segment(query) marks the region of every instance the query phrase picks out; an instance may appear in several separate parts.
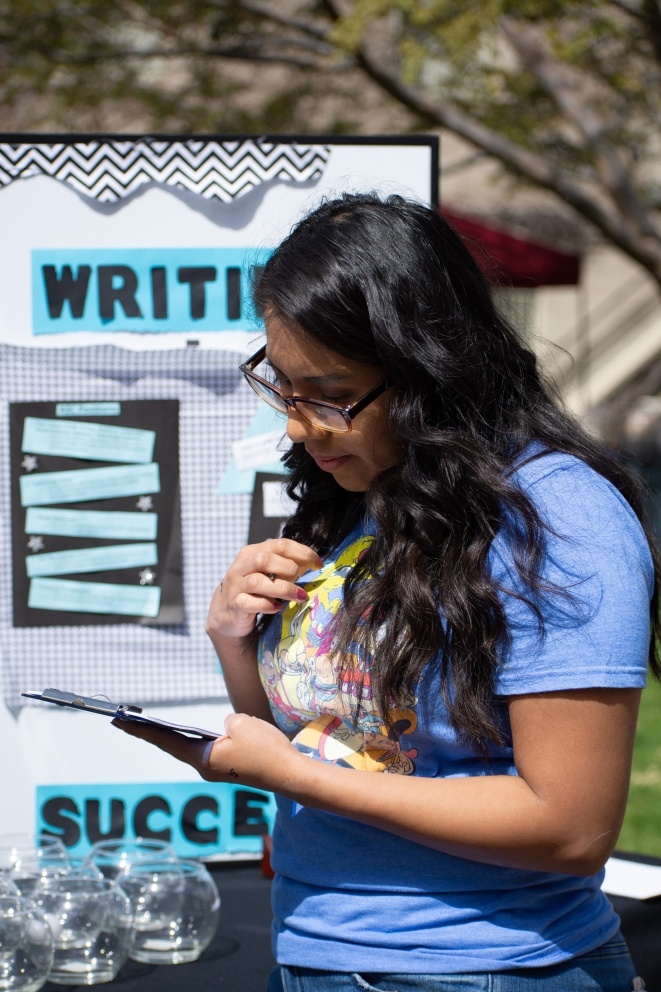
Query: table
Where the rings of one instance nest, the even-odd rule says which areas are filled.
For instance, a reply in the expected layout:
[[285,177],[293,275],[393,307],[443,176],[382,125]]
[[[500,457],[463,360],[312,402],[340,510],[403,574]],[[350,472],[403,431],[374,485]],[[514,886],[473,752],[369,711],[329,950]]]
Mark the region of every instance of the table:
[[[270,881],[262,875],[259,862],[229,862],[210,866],[221,896],[221,912],[219,928],[213,942],[197,962],[175,966],[155,966],[129,961],[109,988],[117,988],[117,992],[190,992],[197,989],[223,992],[264,992],[268,975],[274,965],[270,943]],[[649,990],[661,989],[661,898],[643,901],[612,896],[613,904],[622,921],[622,930],[628,942],[638,972],[644,979]],[[618,853],[618,856],[653,864],[661,864],[661,859]],[[63,992],[63,987],[49,982],[43,988],[43,992]]]
[[[661,989],[661,897],[645,900],[640,900],[610,896],[611,901],[622,922],[622,932],[628,944],[639,975],[644,979],[648,990]],[[617,851],[617,857],[646,864],[661,865],[661,858],[651,857],[627,852]]]

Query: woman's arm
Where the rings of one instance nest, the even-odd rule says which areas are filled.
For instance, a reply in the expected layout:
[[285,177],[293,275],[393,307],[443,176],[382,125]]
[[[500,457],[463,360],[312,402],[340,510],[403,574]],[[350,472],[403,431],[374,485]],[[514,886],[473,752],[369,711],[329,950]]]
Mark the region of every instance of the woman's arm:
[[221,666],[227,694],[235,712],[240,712],[274,723],[267,697],[260,680],[258,670],[257,654],[253,639],[249,637],[241,639],[225,638],[209,633]]
[[458,778],[430,778],[359,771],[315,761],[297,751],[279,730],[245,714],[230,715],[226,722],[227,734],[210,748],[172,733],[134,724],[121,724],[122,728],[153,743],[196,768],[205,779],[238,782],[283,794],[303,805],[346,816],[447,853],[485,863],[524,869],[591,875],[601,867],[614,848],[624,814],[640,691],[623,689],[593,689],[513,697],[509,702],[517,776],[489,775]]
[[436,779],[358,772],[353,780],[351,771],[310,762],[311,768],[296,768],[296,776],[287,791],[300,803],[348,816],[453,855],[509,867],[589,875],[600,869],[614,848],[625,811],[640,690],[584,690],[517,697],[509,701],[517,776],[491,776]]
[[273,723],[270,707],[259,678],[256,651],[252,634],[258,614],[279,612],[283,601],[307,598],[307,594],[294,583],[299,574],[320,564],[317,554],[306,546],[287,539],[276,539],[244,547],[239,553],[212,598],[205,629],[213,644],[220,662],[229,698],[235,711],[245,713]]

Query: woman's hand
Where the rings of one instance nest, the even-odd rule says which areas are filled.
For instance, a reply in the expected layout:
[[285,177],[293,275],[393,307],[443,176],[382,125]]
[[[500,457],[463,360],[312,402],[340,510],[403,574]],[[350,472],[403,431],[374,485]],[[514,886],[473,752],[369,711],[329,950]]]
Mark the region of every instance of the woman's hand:
[[236,712],[247,713],[267,721],[272,721],[268,700],[259,679],[256,646],[250,636],[254,628],[257,615],[261,613],[274,614],[281,608],[283,601],[297,600],[303,602],[308,598],[306,592],[294,583],[298,576],[311,569],[321,567],[321,561],[313,549],[295,541],[282,538],[247,546],[240,551],[212,598],[206,625],[206,631],[213,644],[221,664],[229,698]]
[[268,722],[247,714],[229,714],[225,721],[225,734],[214,741],[197,740],[172,730],[116,719],[112,721],[115,726],[132,736],[141,738],[193,767],[207,781],[242,784],[268,791],[279,791],[294,775],[296,766],[303,758],[283,732]]
[[206,632],[213,638],[244,638],[253,630],[257,614],[275,613],[280,609],[283,601],[298,600],[302,602],[307,599],[307,593],[295,584],[299,575],[311,569],[321,567],[322,563],[315,551],[311,548],[292,540],[280,538],[244,547],[239,553],[213,596],[206,625]]
[[287,796],[301,805],[347,817],[446,853],[479,862],[520,869],[590,876],[601,868],[614,848],[624,812],[640,689],[591,689],[512,696],[510,709],[517,775],[501,774],[450,777],[375,773],[310,759],[295,748],[281,731],[267,721],[242,714],[231,714],[225,721],[226,735],[211,742],[196,741],[172,731],[124,721],[112,721],[128,733],[148,741],[195,768],[207,780],[242,784]]

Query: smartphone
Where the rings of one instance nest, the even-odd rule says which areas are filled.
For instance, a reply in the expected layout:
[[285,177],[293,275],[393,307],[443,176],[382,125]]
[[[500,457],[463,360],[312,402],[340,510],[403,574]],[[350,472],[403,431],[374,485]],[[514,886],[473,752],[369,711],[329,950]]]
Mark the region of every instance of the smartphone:
[[22,696],[27,697],[62,706],[99,714],[115,719],[126,720],[176,731],[185,735],[213,741],[224,734],[167,721],[149,715],[137,706],[125,704],[117,704],[103,698],[87,697],[71,692],[48,688],[42,692],[30,691],[21,692]]

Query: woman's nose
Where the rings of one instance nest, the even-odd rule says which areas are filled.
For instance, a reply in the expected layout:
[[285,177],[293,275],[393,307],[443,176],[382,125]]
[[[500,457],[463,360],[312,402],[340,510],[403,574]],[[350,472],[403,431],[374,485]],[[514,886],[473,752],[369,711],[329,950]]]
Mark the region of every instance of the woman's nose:
[[309,439],[323,437],[327,432],[322,428],[312,425],[293,409],[288,409],[286,432],[290,440],[294,443],[302,443]]

